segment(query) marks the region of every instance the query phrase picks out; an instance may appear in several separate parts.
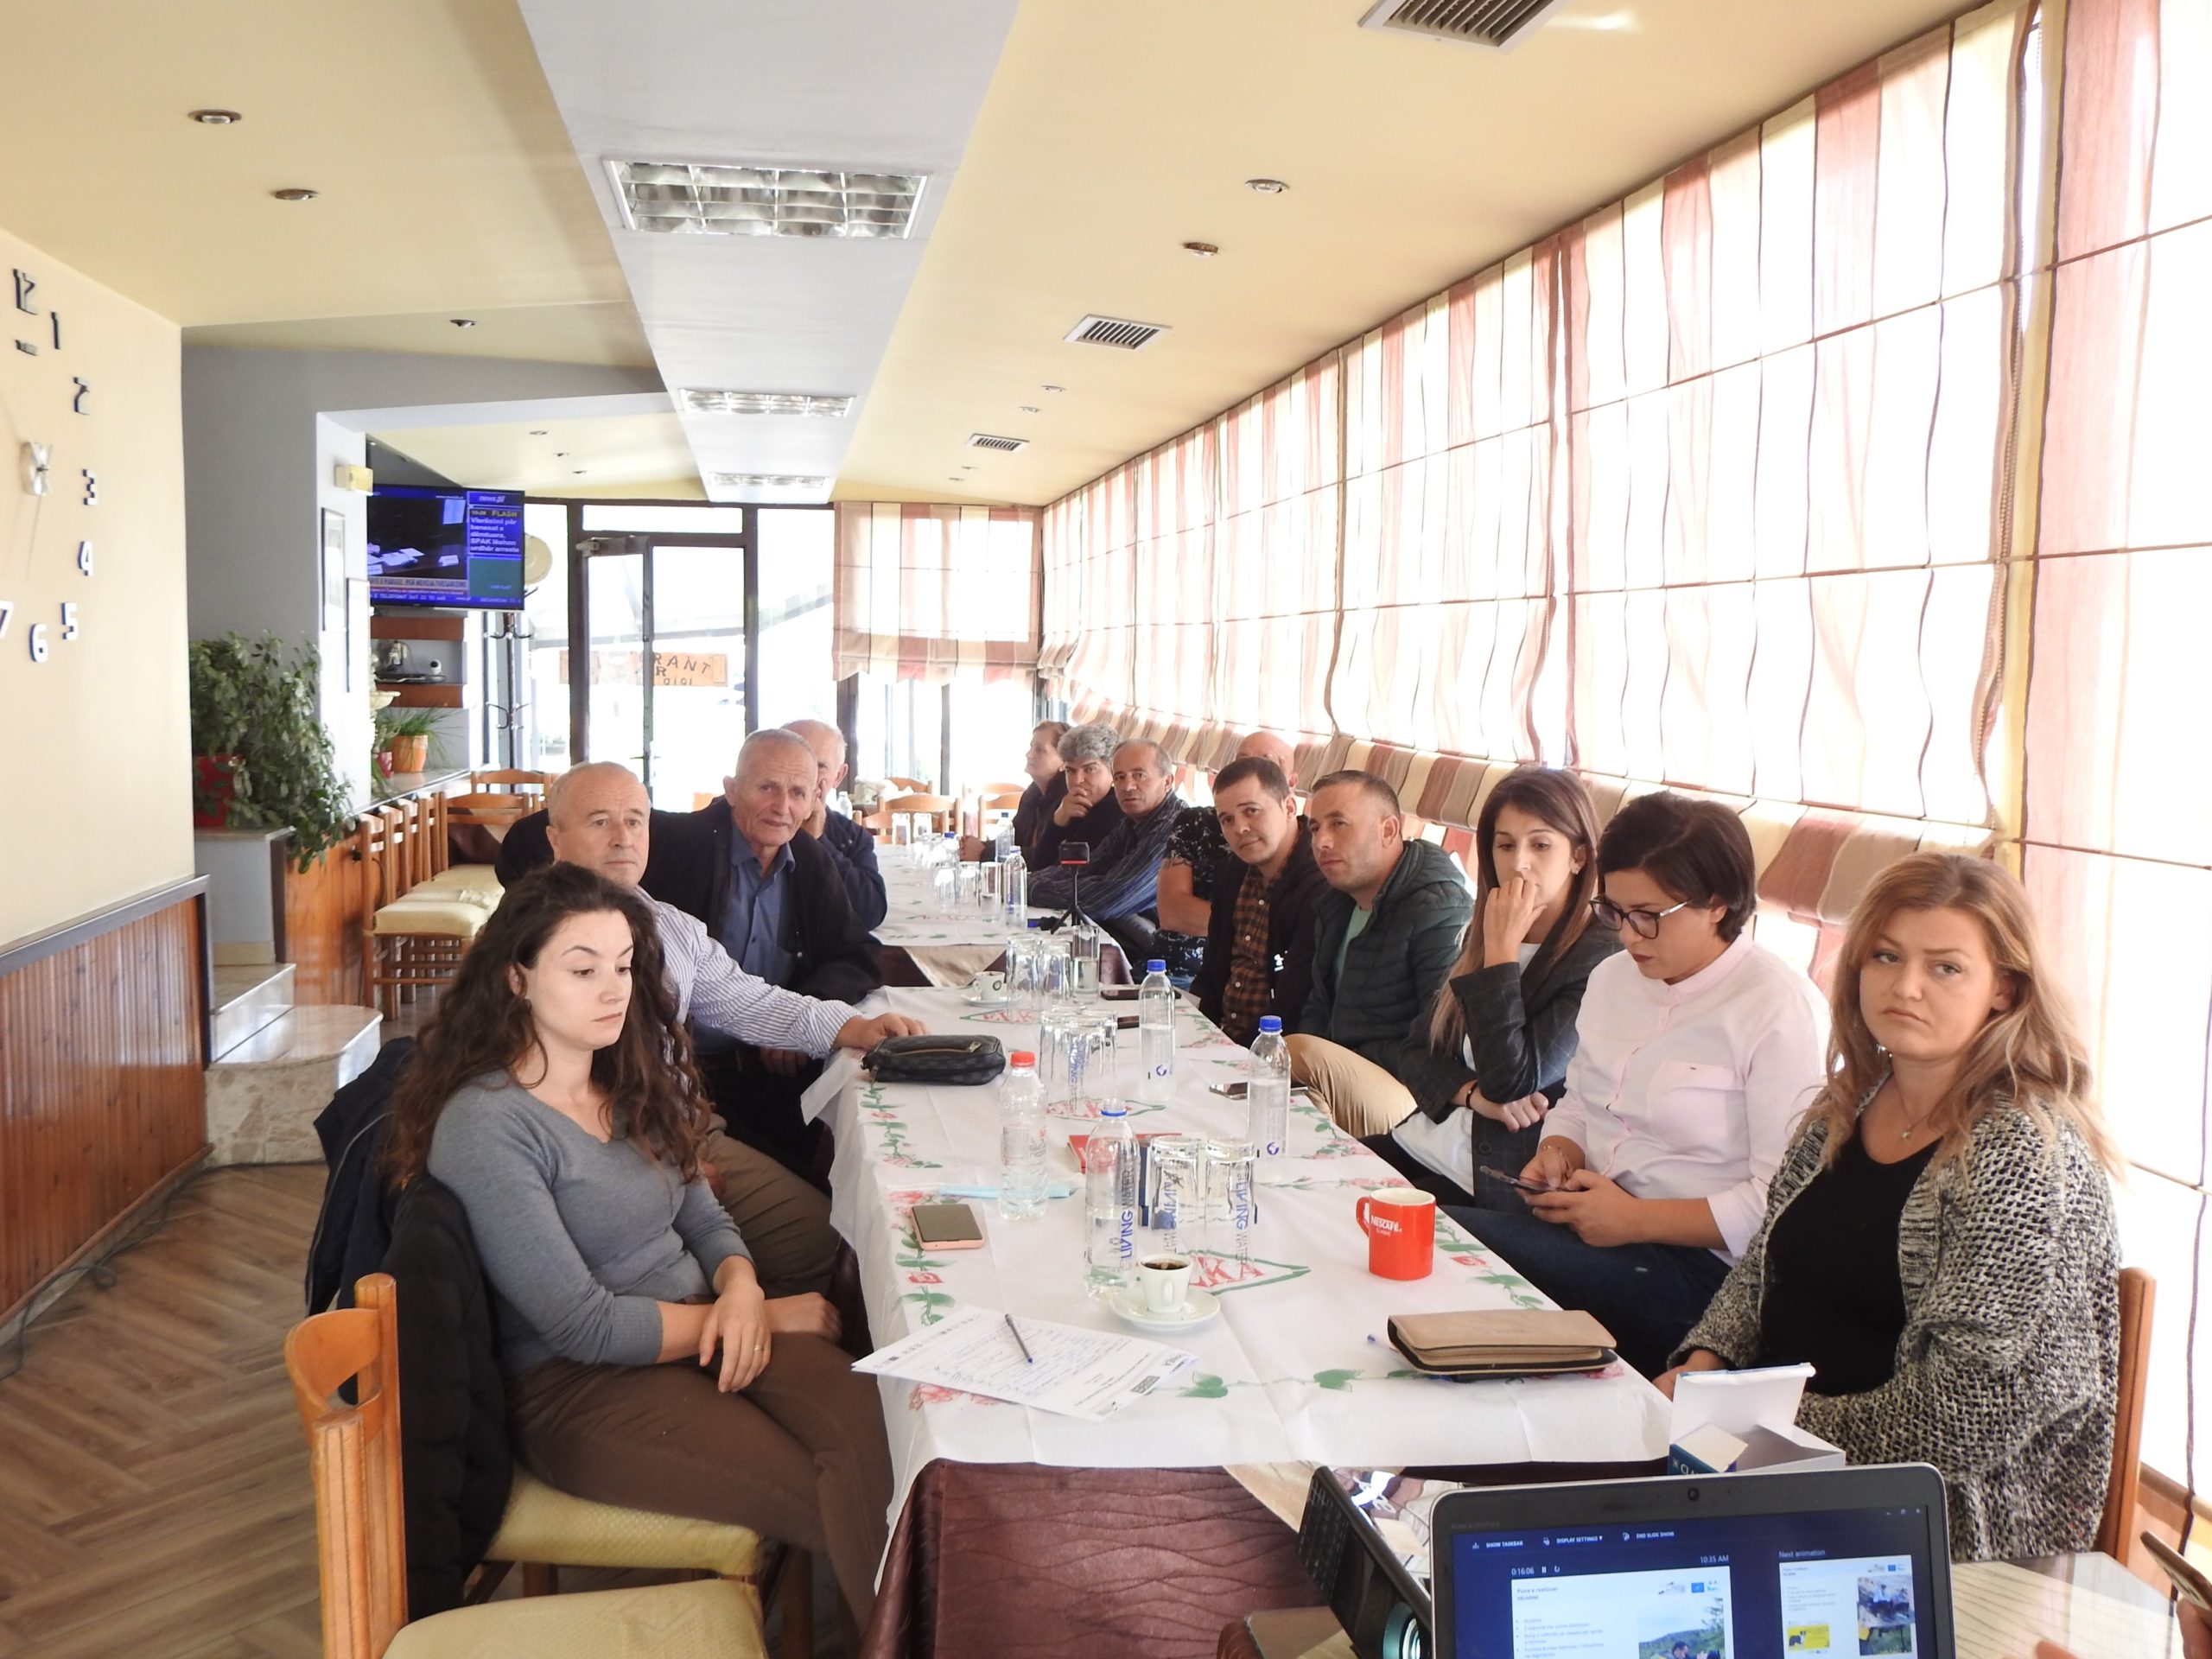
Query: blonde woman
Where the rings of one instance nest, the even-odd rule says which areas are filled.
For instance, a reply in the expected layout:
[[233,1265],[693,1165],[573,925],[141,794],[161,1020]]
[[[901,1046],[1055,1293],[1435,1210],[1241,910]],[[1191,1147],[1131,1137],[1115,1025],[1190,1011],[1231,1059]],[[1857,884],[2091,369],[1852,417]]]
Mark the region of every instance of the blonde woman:
[[1660,1380],[1669,1393],[1678,1371],[1810,1361],[1816,1368],[1798,1422],[1842,1447],[1853,1462],[1927,1461],[1946,1477],[1955,1557],[2031,1557],[2092,1548],[2108,1478],[2117,1385],[2118,1250],[2107,1173],[2116,1158],[2092,1096],[2083,1046],[2039,951],[2024,892],[2010,874],[1986,861],[1929,852],[1905,858],[1882,873],[1859,903],[1842,944],[1832,999],[1831,1077],[1772,1181],[1765,1222],[1677,1353],[1683,1364]]

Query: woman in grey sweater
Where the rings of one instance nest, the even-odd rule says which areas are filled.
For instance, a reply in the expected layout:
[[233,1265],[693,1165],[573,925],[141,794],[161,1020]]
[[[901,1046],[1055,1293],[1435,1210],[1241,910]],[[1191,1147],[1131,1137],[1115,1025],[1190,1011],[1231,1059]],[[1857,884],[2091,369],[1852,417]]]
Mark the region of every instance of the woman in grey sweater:
[[836,1315],[818,1295],[764,1299],[743,1241],[700,1170],[709,1116],[664,971],[656,924],[638,897],[576,865],[556,864],[512,886],[464,959],[396,1095],[387,1156],[398,1179],[431,1174],[461,1198],[493,1291],[518,1452],[555,1487],[602,1502],[738,1524],[829,1555],[856,1622],[866,1627],[893,1482],[876,1388],[839,1350]]
[[1815,1365],[1797,1421],[1861,1462],[1926,1461],[1945,1476],[1955,1558],[2035,1557],[2090,1548],[2098,1528],[2112,1454],[2118,1366],[2117,1241],[2107,1169],[2115,1159],[2093,1099],[2083,1047],[2056,988],[2043,976],[2025,894],[2010,874],[1988,861],[1927,852],[1902,860],[1878,876],[1854,911],[1838,961],[1833,996],[1832,1075],[1771,1183],[1765,1221],[1659,1382],[1669,1394],[1679,1371],[1804,1362]]

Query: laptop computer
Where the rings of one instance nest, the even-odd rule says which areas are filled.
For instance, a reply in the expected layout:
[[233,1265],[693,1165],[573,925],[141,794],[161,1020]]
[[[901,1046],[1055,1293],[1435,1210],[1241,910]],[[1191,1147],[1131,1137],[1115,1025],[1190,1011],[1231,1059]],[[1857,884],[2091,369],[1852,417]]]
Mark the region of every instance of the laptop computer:
[[1942,1478],[1930,1466],[1914,1465],[1451,1491],[1436,1503],[1432,1524],[1433,1655],[1460,1659],[1850,1659],[1878,1654],[1954,1659],[1947,1517]]

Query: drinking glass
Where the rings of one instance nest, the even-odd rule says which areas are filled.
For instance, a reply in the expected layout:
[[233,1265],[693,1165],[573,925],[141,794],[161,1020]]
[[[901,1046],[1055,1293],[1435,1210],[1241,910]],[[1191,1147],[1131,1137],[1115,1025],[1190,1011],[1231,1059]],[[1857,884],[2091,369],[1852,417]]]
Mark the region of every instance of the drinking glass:
[[1040,970],[1045,954],[1042,937],[1027,931],[1009,937],[1006,958],[1009,1009],[1020,1020],[1034,1020],[1039,1017],[1043,996]]
[[987,916],[997,914],[1003,907],[1003,868],[995,862],[976,865],[979,879],[978,904]]
[[1043,941],[1044,950],[1039,982],[1045,1004],[1047,1007],[1065,1007],[1075,1003],[1077,987],[1077,975],[1066,938],[1054,935]]
[[954,913],[957,895],[959,872],[956,867],[940,866],[933,872],[934,913],[939,918],[949,918]]
[[980,865],[963,862],[954,866],[957,882],[956,899],[958,913],[964,914],[973,912],[977,907],[980,886]]
[[1100,989],[1100,931],[1094,926],[1086,923],[1073,930],[1070,937],[1070,954],[1076,965],[1073,994],[1078,995],[1096,995]]
[[1153,1227],[1160,1234],[1162,1249],[1179,1254],[1184,1251],[1185,1233],[1192,1241],[1203,1241],[1205,1235],[1205,1142],[1203,1137],[1187,1135],[1155,1135],[1148,1143],[1149,1212]]
[[1205,1144],[1204,1155],[1206,1181],[1205,1225],[1209,1247],[1216,1254],[1241,1264],[1250,1261],[1252,1231],[1256,1224],[1258,1158],[1254,1142],[1245,1138],[1209,1137]]

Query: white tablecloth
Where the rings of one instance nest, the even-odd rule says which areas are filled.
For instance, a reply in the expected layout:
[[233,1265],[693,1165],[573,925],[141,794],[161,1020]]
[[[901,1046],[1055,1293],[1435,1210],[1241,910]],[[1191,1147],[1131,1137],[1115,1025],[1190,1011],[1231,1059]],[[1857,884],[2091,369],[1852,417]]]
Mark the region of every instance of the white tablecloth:
[[[880,849],[880,865],[886,881],[888,914],[874,932],[881,944],[903,948],[924,976],[937,986],[961,987],[992,964],[1004,950],[1009,931],[1001,912],[971,906],[951,917],[937,914],[933,869],[914,865],[906,847],[885,847]],[[1030,916],[1052,916],[1056,912],[1032,909]]]
[[[1398,1312],[1546,1305],[1532,1287],[1440,1216],[1434,1272],[1421,1281],[1398,1282],[1371,1276],[1353,1209],[1360,1192],[1398,1182],[1395,1174],[1303,1100],[1294,1101],[1288,1154],[1263,1171],[1252,1261],[1244,1269],[1200,1251],[1196,1280],[1221,1297],[1223,1315],[1207,1326],[1160,1338],[1195,1352],[1198,1364],[1179,1390],[1096,1424],[885,1378],[885,1403],[901,1491],[934,1458],[1103,1467],[1196,1466],[1296,1460],[1380,1465],[1642,1459],[1666,1452],[1667,1403],[1644,1380],[1623,1366],[1597,1376],[1476,1383],[1440,1381],[1411,1372],[1384,1339],[1385,1319]],[[809,1095],[836,1132],[832,1220],[856,1250],[874,1339],[892,1342],[961,1302],[1116,1332],[1128,1329],[1082,1291],[1080,1177],[1065,1139],[1084,1123],[1051,1117],[1052,1178],[1079,1188],[1029,1223],[1001,1222],[990,1201],[974,1202],[988,1241],[980,1251],[923,1251],[913,1239],[907,1210],[943,1185],[995,1184],[996,1090],[867,1083],[847,1054]],[[1242,1133],[1244,1106],[1207,1093],[1207,1084],[1241,1076],[1247,1054],[1185,1004],[1173,1102],[1167,1108],[1133,1106],[1136,1128]],[[1033,1046],[1037,1032],[1001,1011],[977,1012],[945,989],[892,989],[887,1005],[942,1031],[991,1031],[1012,1049]],[[1124,1033],[1116,1072],[1125,1088],[1135,1076],[1135,1033]]]

